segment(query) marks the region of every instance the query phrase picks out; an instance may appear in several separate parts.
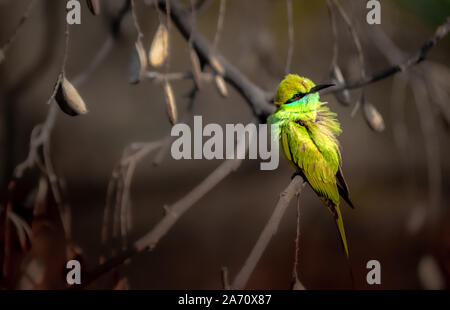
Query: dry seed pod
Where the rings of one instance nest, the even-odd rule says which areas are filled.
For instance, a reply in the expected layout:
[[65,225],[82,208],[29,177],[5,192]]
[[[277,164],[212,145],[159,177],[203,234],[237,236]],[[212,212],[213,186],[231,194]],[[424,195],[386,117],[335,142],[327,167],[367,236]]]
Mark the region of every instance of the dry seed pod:
[[190,48],[189,50],[192,67],[192,71],[193,77],[195,84],[198,89],[201,89],[201,70],[200,61],[197,54],[193,48]]
[[160,24],[157,30],[153,40],[150,48],[149,55],[150,64],[154,67],[158,67],[162,65],[165,61],[168,55],[169,46],[168,33],[167,27],[163,24]]
[[[332,70],[331,77],[334,83],[338,86],[344,84],[345,82],[341,69],[336,65],[335,65]],[[335,92],[335,96],[338,101],[339,102],[344,105],[350,105],[350,94],[348,90],[344,90],[336,93]]]
[[93,15],[99,15],[100,13],[101,8],[100,7],[100,0],[87,0],[87,4],[89,9]]
[[215,80],[214,78],[215,84],[221,96],[226,97],[228,96],[228,92],[225,81],[224,81],[223,77],[219,75],[215,75]]
[[164,90],[166,106],[169,119],[170,123],[173,125],[177,123],[177,110],[176,106],[175,99],[172,88],[169,83],[166,80],[164,83]]
[[210,64],[213,69],[220,75],[224,75],[225,71],[224,67],[222,65],[215,56],[210,56]]
[[135,84],[139,82],[144,74],[147,68],[147,61],[146,54],[141,41],[137,40],[135,44],[135,48],[133,50],[131,61],[129,67],[128,81],[132,84]]
[[85,114],[88,112],[85,104],[78,92],[72,84],[71,84],[64,76],[62,80],[59,84],[55,99],[62,111],[71,116],[75,116],[81,114]]
[[384,130],[385,128],[383,117],[381,115],[373,105],[367,102],[361,102],[364,114],[364,116],[370,128],[375,131],[380,132]]

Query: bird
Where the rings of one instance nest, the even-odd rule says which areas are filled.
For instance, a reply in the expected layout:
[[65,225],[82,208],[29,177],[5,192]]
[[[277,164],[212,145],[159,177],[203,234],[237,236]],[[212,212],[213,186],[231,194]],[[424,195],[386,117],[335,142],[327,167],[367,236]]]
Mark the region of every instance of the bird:
[[342,132],[336,113],[331,112],[326,102],[320,102],[319,90],[335,85],[331,84],[315,85],[310,79],[294,74],[288,74],[280,83],[274,96],[275,112],[268,117],[268,124],[273,125],[275,139],[279,139],[279,143],[286,158],[293,165],[296,170],[293,176],[299,175],[307,182],[333,215],[345,255],[349,260],[349,251],[340,206],[340,196],[353,208],[355,208],[349,197],[349,190],[342,171],[342,160],[339,142],[337,138]]

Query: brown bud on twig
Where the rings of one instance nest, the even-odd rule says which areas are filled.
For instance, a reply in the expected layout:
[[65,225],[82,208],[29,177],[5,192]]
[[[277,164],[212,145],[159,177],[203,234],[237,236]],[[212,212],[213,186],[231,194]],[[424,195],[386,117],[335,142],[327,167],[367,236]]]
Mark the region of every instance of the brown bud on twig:
[[383,118],[376,108],[371,104],[367,102],[361,102],[362,108],[363,108],[364,116],[370,128],[375,131],[380,132],[384,130],[385,126]]
[[219,92],[221,96],[226,97],[228,96],[228,92],[225,81],[224,80],[222,76],[217,74],[216,76],[215,74],[215,79],[214,79],[216,87]]
[[100,4],[100,0],[87,0],[87,4],[89,9],[93,15],[99,15],[101,10]]
[[162,65],[165,61],[168,55],[169,47],[168,32],[167,28],[164,24],[160,24],[156,32],[150,48],[149,54],[149,58],[150,64],[154,67],[158,67]]
[[88,112],[85,104],[83,100],[74,86],[73,86],[64,76],[62,80],[59,84],[55,99],[62,111],[71,116],[75,116],[81,114],[85,114]]
[[129,83],[134,84],[138,83],[141,79],[145,72],[148,64],[146,54],[141,41],[137,40],[135,44],[135,47],[133,51],[131,61],[129,66],[129,70],[128,79]]
[[[338,65],[334,65],[331,74],[331,78],[334,83],[338,86],[339,86],[345,83],[345,81],[341,70]],[[335,96],[338,101],[339,102],[343,105],[347,105],[346,106],[350,105],[350,95],[349,90],[345,89],[341,91],[336,93],[335,92]]]
[[175,99],[172,88],[168,81],[164,81],[164,89],[165,99],[168,117],[171,124],[173,125],[177,123],[177,110],[176,106]]
[[189,50],[191,63],[192,65],[192,71],[194,82],[197,88],[197,89],[201,89],[201,70],[200,61],[196,52],[193,48],[190,48]]

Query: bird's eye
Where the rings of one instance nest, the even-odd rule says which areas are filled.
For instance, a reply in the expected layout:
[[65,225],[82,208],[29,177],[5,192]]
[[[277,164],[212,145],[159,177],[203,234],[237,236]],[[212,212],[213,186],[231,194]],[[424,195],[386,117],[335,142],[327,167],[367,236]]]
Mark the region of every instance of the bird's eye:
[[308,94],[306,93],[298,93],[296,94],[290,99],[284,104],[287,104],[292,103],[302,98],[306,95]]

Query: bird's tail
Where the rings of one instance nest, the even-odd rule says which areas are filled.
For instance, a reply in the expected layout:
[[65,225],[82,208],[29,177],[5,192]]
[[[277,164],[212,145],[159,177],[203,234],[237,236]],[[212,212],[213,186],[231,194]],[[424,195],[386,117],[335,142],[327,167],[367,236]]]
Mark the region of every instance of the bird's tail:
[[333,203],[329,200],[327,200],[326,203],[335,220],[338,231],[342,246],[345,252],[349,269],[349,273],[351,280],[353,290],[354,288],[355,290],[355,282],[353,273],[350,260],[347,240],[344,227],[343,220],[339,206]]
[[336,204],[330,202],[327,204],[331,213],[333,214],[339,234],[342,245],[346,255],[347,259],[349,259],[349,254],[348,245],[347,241],[344,227],[343,220],[339,206],[340,205],[334,205]]

